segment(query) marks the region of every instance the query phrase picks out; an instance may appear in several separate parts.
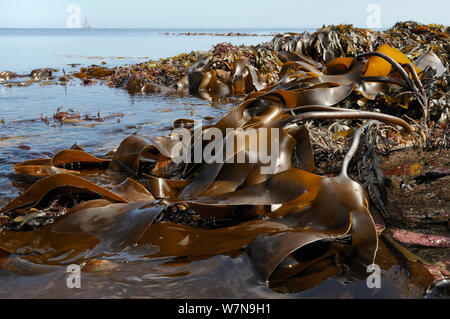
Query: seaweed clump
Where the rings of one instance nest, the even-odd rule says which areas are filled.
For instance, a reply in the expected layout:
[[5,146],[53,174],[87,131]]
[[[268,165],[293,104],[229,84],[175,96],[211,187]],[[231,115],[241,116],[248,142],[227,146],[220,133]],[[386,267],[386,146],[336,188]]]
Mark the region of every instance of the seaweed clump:
[[439,58],[447,64],[449,59],[449,45],[448,38],[450,35],[448,26],[434,24],[424,25],[413,21],[397,22],[391,29],[380,31],[375,31],[367,29],[357,28],[350,25],[335,25],[324,27],[311,34],[307,32],[299,34],[293,33],[280,34],[275,36],[266,46],[278,52],[285,51],[295,52],[307,55],[316,60],[326,63],[337,57],[346,57],[373,51],[384,44],[388,44],[402,51],[409,59],[414,59],[424,54],[427,50],[431,50],[437,54]]
[[228,43],[220,43],[213,47],[213,49],[207,52],[192,52],[188,54],[181,54],[174,57],[162,59],[158,61],[151,61],[129,67],[117,68],[114,74],[106,79],[107,84],[114,87],[124,87],[131,93],[142,92],[146,93],[157,92],[183,91],[186,87],[182,82],[192,72],[205,65],[213,65],[220,61],[222,65],[215,65],[213,69],[218,70],[218,77],[226,78],[230,70],[222,63],[233,64],[235,61],[242,60],[261,72],[265,77],[265,81],[272,82],[276,80],[277,74],[281,67],[281,63],[277,57],[277,54],[261,45],[257,46],[234,46]]

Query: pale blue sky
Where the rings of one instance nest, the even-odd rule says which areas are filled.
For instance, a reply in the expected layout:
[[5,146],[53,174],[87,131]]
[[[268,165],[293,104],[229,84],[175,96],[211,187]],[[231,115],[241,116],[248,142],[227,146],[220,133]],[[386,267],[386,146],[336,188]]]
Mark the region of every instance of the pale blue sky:
[[318,27],[327,24],[349,23],[358,26],[365,27],[368,14],[365,10],[369,4],[378,4],[381,9],[381,27],[390,27],[397,21],[414,20],[425,23],[437,23],[449,25],[450,0],[310,0],[306,1],[292,0],[160,0],[129,0],[125,1],[103,0],[0,0],[0,28],[11,27],[45,27],[64,28],[67,19],[66,6],[72,3],[80,5],[82,22],[87,17],[92,27],[109,28],[135,27],[140,28],[253,28],[285,28]]

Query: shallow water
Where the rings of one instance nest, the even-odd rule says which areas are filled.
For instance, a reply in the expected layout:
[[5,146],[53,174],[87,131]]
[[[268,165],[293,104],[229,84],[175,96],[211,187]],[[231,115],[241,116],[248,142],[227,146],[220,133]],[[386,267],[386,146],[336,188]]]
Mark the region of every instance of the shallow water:
[[[33,69],[45,67],[67,68],[67,64],[73,63],[90,64],[99,64],[103,60],[111,66],[137,63],[153,59],[163,58],[193,51],[209,50],[214,45],[221,42],[229,42],[235,45],[254,45],[264,42],[270,41],[272,37],[263,35],[290,31],[301,32],[307,29],[301,28],[297,30],[271,29],[244,29],[240,30],[226,29],[87,29],[0,29],[0,71],[9,70],[17,73],[28,72]],[[206,35],[202,36],[194,36],[174,35],[186,32],[220,33],[237,32],[252,34],[257,34],[262,36],[243,36],[235,37]]]
[[[80,86],[79,80],[74,80],[65,87],[60,85],[40,86],[39,82],[29,87],[15,87],[9,88],[0,83],[0,121],[5,120],[0,125],[0,201],[17,196],[17,189],[12,185],[8,176],[13,172],[12,165],[31,158],[54,154],[58,150],[69,147],[76,142],[88,151],[98,154],[109,151],[118,145],[123,138],[136,132],[148,135],[162,135],[166,133],[163,129],[170,127],[174,119],[189,117],[200,119],[204,116],[219,116],[232,106],[219,102],[212,103],[196,98],[182,98],[175,96],[154,95],[148,96],[140,95],[130,96],[125,90],[109,88],[103,85]],[[209,50],[214,45],[220,42],[230,42],[234,44],[257,44],[272,39],[264,36],[250,37],[196,36],[165,35],[164,33],[197,32],[219,33],[236,32],[255,34],[266,34],[287,31],[283,30],[242,29],[244,30],[206,29],[8,29],[0,29],[0,72],[7,70],[20,74],[28,74],[33,69],[46,67],[59,69],[54,75],[58,76],[77,71],[83,66],[105,62],[107,67],[135,63],[172,56],[194,50]],[[47,126],[40,120],[41,114],[51,119],[58,107],[63,107],[63,112],[72,109],[83,114],[107,116],[116,113],[123,113],[124,117],[117,124],[117,118],[109,119],[102,123],[91,122],[60,125],[54,122]],[[18,146],[26,147],[31,149],[25,151]],[[80,65],[72,67],[73,63]]]
[[410,280],[408,271],[399,266],[393,266],[381,272],[381,288],[369,289],[365,280],[344,284],[332,278],[326,280],[319,285],[309,290],[298,293],[282,294],[272,291],[259,279],[246,255],[234,256],[221,255],[189,262],[178,261],[176,263],[169,259],[147,259],[125,254],[108,258],[120,262],[117,269],[94,272],[81,272],[81,289],[67,289],[66,267],[57,267],[31,266],[16,256],[12,256],[0,267],[0,298],[177,298],[181,299],[212,298],[269,298],[273,299],[296,298],[338,298],[342,299],[355,298],[373,299],[400,298],[420,298],[423,291]]
[[[21,193],[27,186],[15,180],[13,165],[19,162],[35,158],[50,157],[59,150],[69,148],[76,143],[92,154],[102,155],[117,147],[126,136],[136,134],[149,136],[164,135],[168,133],[174,120],[180,118],[203,119],[207,117],[219,117],[233,107],[237,100],[206,100],[195,97],[182,97],[174,95],[129,95],[126,90],[110,88],[100,83],[88,86],[81,85],[79,80],[73,80],[66,86],[57,85],[41,86],[38,82],[28,87],[8,87],[0,85],[0,206]],[[295,294],[279,294],[269,289],[256,275],[246,254],[221,255],[190,261],[163,259],[153,259],[146,257],[153,248],[144,246],[103,258],[116,262],[115,269],[96,272],[82,272],[82,289],[68,289],[66,285],[66,268],[61,266],[40,266],[27,262],[18,255],[12,255],[2,260],[0,270],[0,298],[18,297],[85,298],[93,297],[208,298],[418,298],[424,290],[408,278],[408,272],[400,266],[386,266],[382,274],[382,289],[368,289],[364,279],[345,285],[331,278],[311,290]],[[99,64],[104,60],[110,66],[141,62],[150,59],[156,59],[194,50],[207,50],[219,42],[254,44],[271,39],[266,37],[166,36],[162,32],[205,32],[205,30],[20,30],[0,29],[0,71],[8,70],[20,73],[29,73],[33,68],[46,67],[59,68],[59,73],[74,71],[68,64],[78,63],[82,65]],[[106,117],[105,122],[83,121],[62,124],[51,119],[58,107],[63,107],[63,112],[71,109],[85,115]],[[242,32],[264,34],[283,30],[231,30]],[[227,32],[230,30],[206,30],[206,32]],[[41,118],[49,118],[48,126]]]
[[[4,118],[4,123],[0,125],[0,199],[16,197],[18,190],[11,184],[13,180],[9,178],[13,171],[13,164],[30,159],[50,156],[60,150],[69,148],[75,143],[95,154],[104,154],[117,147],[125,137],[135,133],[148,136],[167,135],[175,118],[192,118],[201,120],[206,116],[218,117],[232,107],[231,103],[210,102],[194,97],[181,97],[156,94],[146,96],[141,94],[133,96],[129,95],[126,90],[110,88],[102,84],[83,86],[76,80],[65,87],[60,85],[40,87],[38,83],[26,88],[21,87],[3,88],[0,120]],[[100,117],[106,117],[105,122],[85,121],[74,123],[61,123],[51,119],[57,108],[62,106],[64,111],[71,109],[80,113],[83,119],[85,114],[95,117],[100,112]],[[41,114],[49,119],[49,126],[41,119]]]

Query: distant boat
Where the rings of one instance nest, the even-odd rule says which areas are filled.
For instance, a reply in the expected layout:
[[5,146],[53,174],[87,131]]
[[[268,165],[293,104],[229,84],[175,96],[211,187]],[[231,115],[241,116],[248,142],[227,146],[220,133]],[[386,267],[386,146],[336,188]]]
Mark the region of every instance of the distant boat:
[[87,28],[88,29],[92,27],[90,26],[87,18],[86,17],[84,24],[84,28]]

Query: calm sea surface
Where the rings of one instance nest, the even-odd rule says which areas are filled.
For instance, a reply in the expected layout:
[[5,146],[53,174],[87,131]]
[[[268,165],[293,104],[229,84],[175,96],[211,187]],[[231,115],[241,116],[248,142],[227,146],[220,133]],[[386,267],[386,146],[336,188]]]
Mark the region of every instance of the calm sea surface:
[[306,29],[289,30],[275,29],[158,29],[0,29],[0,71],[9,70],[17,72],[26,72],[34,68],[47,67],[55,67],[59,68],[66,67],[70,63],[90,64],[105,61],[110,65],[122,65],[128,63],[136,63],[151,59],[156,59],[173,56],[181,53],[193,51],[208,50],[214,45],[221,42],[229,42],[235,45],[245,44],[252,45],[271,40],[270,36],[242,36],[237,37],[215,36],[184,36],[175,34],[188,32],[195,33],[220,33],[237,32],[262,35],[292,31],[300,32]]
[[[101,155],[118,146],[121,140],[133,133],[150,136],[167,134],[173,121],[178,118],[202,119],[206,116],[219,117],[234,106],[232,101],[210,101],[192,97],[181,97],[160,94],[131,96],[123,89],[110,88],[101,84],[82,86],[78,80],[73,80],[66,86],[59,85],[41,86],[37,83],[27,87],[8,87],[0,83],[0,207],[24,190],[25,186],[15,180],[13,173],[13,164],[26,160],[51,156],[59,150],[71,147],[75,142],[89,152]],[[16,256],[7,268],[0,268],[0,298],[15,297],[97,297],[238,298],[361,297],[418,297],[418,291],[403,288],[407,275],[400,267],[383,271],[383,290],[375,292],[367,288],[365,280],[345,286],[336,281],[330,279],[310,291],[293,295],[280,295],[270,290],[255,275],[245,255],[236,257],[218,256],[167,269],[163,264],[167,260],[148,260],[125,254],[114,258],[125,261],[115,273],[98,276],[89,274],[83,277],[83,289],[75,291],[66,288],[65,271],[62,267],[44,270],[40,275],[29,276],[30,266],[20,260],[20,256]],[[27,74],[33,69],[47,67],[59,69],[56,75],[77,70],[82,66],[105,62],[108,67],[135,63],[172,56],[185,52],[211,49],[213,45],[222,42],[250,45],[270,41],[271,37],[262,35],[290,31],[301,32],[305,29],[289,30],[247,30],[117,29],[0,29],[0,71],[11,71],[21,74]],[[51,119],[58,107],[94,116],[100,111],[101,117],[123,112],[119,122],[115,116],[102,122],[82,122],[63,125]],[[183,32],[205,32],[220,33],[235,32],[260,34],[252,37],[198,36],[181,36],[172,34]],[[50,119],[48,126],[41,119],[41,115]],[[189,275],[175,276],[169,274],[184,273]],[[81,64],[74,68],[69,64]]]

